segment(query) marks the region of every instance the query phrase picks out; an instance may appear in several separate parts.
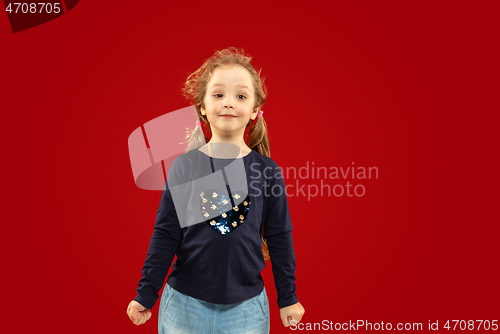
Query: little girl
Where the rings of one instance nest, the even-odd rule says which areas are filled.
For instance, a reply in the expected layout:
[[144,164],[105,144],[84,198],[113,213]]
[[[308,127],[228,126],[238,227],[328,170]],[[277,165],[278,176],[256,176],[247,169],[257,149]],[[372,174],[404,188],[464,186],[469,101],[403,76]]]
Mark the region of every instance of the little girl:
[[[173,258],[177,257],[162,294],[158,314],[158,333],[269,333],[270,327],[268,300],[261,273],[267,259],[271,260],[281,319],[285,327],[297,324],[305,311],[296,296],[295,275],[295,259],[291,232],[292,228],[284,182],[279,166],[271,159],[266,126],[261,108],[266,100],[265,88],[258,73],[250,63],[251,58],[233,47],[217,52],[186,80],[184,94],[195,103],[199,121],[191,135],[186,153],[176,158],[170,168],[161,201],[136,297],[128,304],[127,313],[135,325],[144,324],[151,316],[151,310],[156,302]],[[213,135],[206,145],[202,127]]]

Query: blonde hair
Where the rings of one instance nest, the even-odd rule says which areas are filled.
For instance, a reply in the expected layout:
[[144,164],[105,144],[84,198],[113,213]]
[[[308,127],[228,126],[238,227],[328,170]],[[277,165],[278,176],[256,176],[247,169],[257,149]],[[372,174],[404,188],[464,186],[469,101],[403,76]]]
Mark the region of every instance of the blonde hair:
[[[252,78],[255,92],[255,103],[254,110],[259,108],[266,102],[267,96],[267,91],[263,82],[260,76],[261,70],[258,73],[250,62],[252,57],[245,54],[244,50],[232,47],[216,51],[216,52],[204,62],[202,66],[188,76],[182,91],[184,95],[196,108],[198,120],[202,122],[202,127],[196,126],[186,137],[188,144],[186,152],[199,148],[209,141],[209,137],[205,136],[204,129],[210,133],[210,129],[207,117],[201,114],[201,109],[205,108],[204,101],[207,89],[207,85],[212,77],[214,72],[218,67],[226,65],[239,65],[248,70]],[[251,118],[246,128],[250,127],[245,139],[246,144],[253,150],[264,156],[270,157],[269,139],[267,133],[267,125],[262,116],[256,118],[254,123]],[[263,228],[261,232],[261,237],[263,244],[263,253],[265,261],[270,260],[266,239],[263,235]]]

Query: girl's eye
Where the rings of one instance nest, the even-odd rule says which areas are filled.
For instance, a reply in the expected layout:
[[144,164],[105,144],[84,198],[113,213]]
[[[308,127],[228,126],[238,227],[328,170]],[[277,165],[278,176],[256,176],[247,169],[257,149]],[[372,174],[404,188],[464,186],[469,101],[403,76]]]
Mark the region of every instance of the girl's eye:
[[241,94],[237,96],[239,99],[245,99],[246,97],[247,96]]
[[215,94],[214,93],[214,97],[218,98],[222,97],[222,94],[217,94],[219,93]]

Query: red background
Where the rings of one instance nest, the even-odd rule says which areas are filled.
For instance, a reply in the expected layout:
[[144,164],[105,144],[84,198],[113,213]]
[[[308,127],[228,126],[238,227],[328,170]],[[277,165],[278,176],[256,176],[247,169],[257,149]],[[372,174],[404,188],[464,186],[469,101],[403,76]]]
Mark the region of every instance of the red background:
[[[2,310],[4,326],[13,326],[15,333],[27,333],[40,328],[56,333],[156,333],[158,302],[153,310],[153,318],[141,327],[132,324],[126,314],[126,306],[135,296],[162,192],[136,188],[132,175],[127,146],[128,135],[144,122],[188,105],[179,92],[183,82],[214,50],[230,46],[244,47],[266,79],[269,95],[264,116],[269,128],[272,157],[281,167],[300,167],[313,161],[316,167],[378,166],[380,179],[350,181],[367,187],[364,197],[289,197],[297,265],[297,296],[306,310],[302,323],[323,321],[418,322],[457,320],[499,319],[498,168],[498,12],[492,1],[466,6],[451,2],[365,2],[263,2],[81,1],[71,12],[40,26],[13,35],[6,14],[0,14],[2,142],[3,206],[2,224],[3,286]],[[290,332],[281,324],[270,264],[263,272],[271,308],[271,333]]]

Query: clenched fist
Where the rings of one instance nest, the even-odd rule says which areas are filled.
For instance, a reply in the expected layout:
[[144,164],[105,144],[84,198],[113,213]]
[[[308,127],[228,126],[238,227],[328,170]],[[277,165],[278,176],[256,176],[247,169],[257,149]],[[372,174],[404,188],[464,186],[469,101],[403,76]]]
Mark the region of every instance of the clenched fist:
[[143,324],[148,320],[151,318],[152,314],[150,309],[147,309],[135,300],[132,300],[129,304],[127,309],[127,313],[130,319],[135,325],[139,325]]

